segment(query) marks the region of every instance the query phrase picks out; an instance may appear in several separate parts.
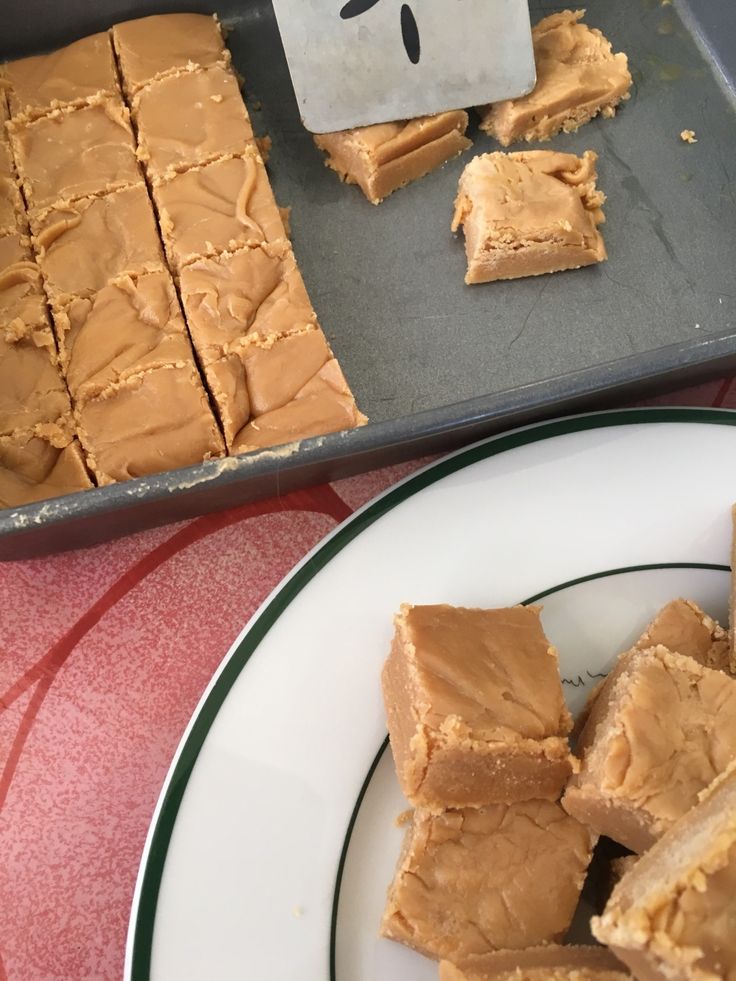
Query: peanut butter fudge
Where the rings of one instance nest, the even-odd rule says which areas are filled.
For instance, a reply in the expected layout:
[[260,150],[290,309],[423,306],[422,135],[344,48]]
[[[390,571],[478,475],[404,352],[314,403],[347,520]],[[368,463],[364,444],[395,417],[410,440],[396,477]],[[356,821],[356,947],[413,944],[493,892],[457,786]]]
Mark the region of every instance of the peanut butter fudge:
[[631,976],[622,963],[603,946],[563,946],[548,944],[516,951],[503,950],[468,959],[461,968],[446,961],[440,962],[439,981],[624,981]]
[[13,264],[32,260],[32,256],[30,238],[27,234],[15,233],[0,235],[0,273]]
[[464,282],[469,284],[536,275],[581,267],[602,261],[608,256],[598,226],[605,220],[601,209],[606,196],[596,188],[596,153],[587,150],[582,157],[553,151],[529,151],[509,154],[498,152],[476,156],[466,167],[461,176],[452,225],[453,232],[463,226],[468,267]]
[[63,307],[55,310],[55,321],[61,361],[70,391],[75,399],[82,400],[98,395],[110,385],[142,370],[178,363],[193,363],[193,354],[174,288],[168,272],[124,275],[113,280],[91,297],[76,297]]
[[119,90],[111,43],[107,31],[81,39],[49,54],[30,57],[6,63],[0,70],[6,80],[10,110],[13,117],[21,115],[35,116],[61,105],[79,104],[101,92],[115,95]]
[[76,406],[75,412],[80,440],[84,448],[88,465],[101,485],[183,467],[223,455],[224,446],[194,363],[166,366],[141,372],[109,386],[98,395]]
[[112,29],[112,36],[127,94],[132,95],[146,83],[178,69],[230,64],[230,56],[224,46],[220,26],[216,16],[186,13],[177,13],[140,18],[115,25]]
[[468,122],[467,112],[457,110],[405,121],[386,123],[314,136],[315,145],[327,153],[326,165],[335,170],[344,182],[358,184],[370,203],[377,204],[394,191],[434,170],[472,145],[465,135]]
[[15,177],[11,176],[0,176],[0,235],[4,235],[22,232],[25,228],[24,207],[18,183]]
[[368,420],[359,410],[337,360],[331,358],[319,370],[286,405],[255,417],[237,434],[232,443],[231,453],[238,454],[297,442],[307,438],[355,428],[365,424]]
[[698,794],[736,757],[736,681],[723,672],[702,666],[694,660],[659,646],[649,650],[632,650],[618,662],[613,683],[605,686],[585,727],[594,734],[584,738],[582,768],[571,780],[563,798],[563,806],[571,814],[634,851],[644,852],[696,803]]
[[60,201],[66,202],[139,182],[141,178],[135,152],[135,145],[127,109],[119,99],[106,96],[97,96],[81,107],[56,109],[41,118],[11,122],[9,128],[28,208],[38,210]]
[[222,357],[227,351],[227,346],[252,333],[279,334],[302,328],[317,321],[289,243],[283,242],[268,243],[207,259],[195,260],[181,269],[180,282],[183,303],[194,345],[203,363],[209,363]]
[[496,804],[477,809],[448,810],[436,816],[422,809],[415,811],[389,892],[381,927],[381,935],[403,943],[428,956],[458,962],[499,949],[517,949],[560,940],[568,930],[582,888],[595,840],[590,830],[565,814],[559,804],[548,800],[531,800],[512,804]]
[[694,602],[680,598],[672,601],[662,608],[634,645],[636,649],[642,650],[661,645],[672,651],[692,658],[707,667],[727,671],[729,666],[728,633]]
[[75,296],[87,296],[102,289],[108,282],[124,274],[159,270],[165,267],[163,255],[151,203],[144,185],[139,184],[96,197],[88,197],[67,205],[53,206],[40,220],[33,222],[33,236],[47,289],[53,302],[62,304]]
[[638,979],[668,978],[672,981],[734,981],[736,977],[736,908],[734,904],[736,889],[736,767],[732,765],[728,772],[714,782],[701,796],[701,800],[646,853],[616,886],[602,916],[592,920],[591,927],[596,938],[610,945],[615,954],[630,967]]
[[173,268],[179,269],[191,260],[266,242],[273,243],[287,238],[282,217],[273,195],[263,162],[255,146],[249,146],[243,155],[222,159],[187,171],[155,185],[153,191],[158,210],[167,253]]
[[26,325],[19,318],[0,327],[0,435],[7,436],[20,431],[53,437],[63,433],[62,440],[67,442],[71,433],[71,408],[68,393],[56,364],[56,350],[53,335],[48,324]]
[[20,257],[24,250],[24,237],[12,235],[0,239],[0,254],[13,258],[14,255],[19,257],[5,265],[0,265],[0,325],[14,329],[20,323],[21,328],[47,325],[48,321],[45,298],[39,268],[34,262]]
[[46,439],[25,433],[12,436],[0,436],[0,507],[17,507],[21,505],[88,489],[94,486],[85,467],[78,440],[72,440],[62,447],[57,447]]
[[617,105],[624,99],[628,99],[632,81],[625,53],[613,54],[611,45],[599,30],[589,27],[581,22],[585,12],[568,10],[547,16],[534,27],[532,33],[538,82],[532,92],[517,99],[503,101],[480,109],[480,127],[505,146],[519,140],[547,140],[562,130],[571,133],[599,113],[608,117],[613,116]]
[[575,764],[566,741],[572,722],[563,697],[556,652],[543,633],[538,606],[490,610],[456,608],[445,605],[427,606],[403,605],[395,620],[395,633],[390,655],[383,668],[382,681],[391,747],[401,788],[411,802],[434,810],[508,801],[558,797]]
[[189,72],[180,72],[152,82],[138,92],[132,102],[133,117],[138,130],[138,154],[152,178],[165,177],[225,155],[242,153],[253,140],[251,124],[234,75],[230,70],[218,66]]

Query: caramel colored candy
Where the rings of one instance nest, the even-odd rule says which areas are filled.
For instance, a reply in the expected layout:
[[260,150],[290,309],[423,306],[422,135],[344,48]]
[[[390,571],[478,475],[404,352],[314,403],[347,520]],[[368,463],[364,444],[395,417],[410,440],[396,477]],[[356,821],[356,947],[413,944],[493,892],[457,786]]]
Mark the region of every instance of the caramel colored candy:
[[553,151],[529,151],[509,154],[498,152],[475,156],[461,175],[452,226],[454,232],[463,227],[468,266],[464,282],[470,284],[537,275],[584,266],[603,261],[606,257],[605,245],[597,226],[603,222],[602,205],[606,197],[596,188],[596,153],[587,150],[582,157]]
[[536,86],[530,94],[516,99],[503,101],[480,109],[480,127],[505,146],[522,139],[529,141],[545,141],[562,130],[571,133],[599,113],[609,117],[614,115],[616,105],[627,98],[632,82],[625,53],[613,54],[611,45],[599,30],[589,27],[581,22],[584,12],[567,10],[547,16],[533,28],[532,34],[537,74]]
[[19,434],[12,436],[0,436],[0,507],[14,507],[87,489],[94,486],[85,467],[79,443],[73,440],[60,448],[43,438],[26,434]]
[[440,964],[439,981],[624,981],[631,976],[621,963],[605,948],[598,946],[563,946],[549,944],[516,951],[500,951],[468,959],[461,968],[446,961]]
[[342,180],[352,184],[358,184],[369,201],[376,205],[394,191],[427,174],[471,146],[471,141],[464,136],[469,120],[466,112],[458,110],[401,122],[393,122],[314,136],[315,145],[327,153],[326,164],[338,173]]

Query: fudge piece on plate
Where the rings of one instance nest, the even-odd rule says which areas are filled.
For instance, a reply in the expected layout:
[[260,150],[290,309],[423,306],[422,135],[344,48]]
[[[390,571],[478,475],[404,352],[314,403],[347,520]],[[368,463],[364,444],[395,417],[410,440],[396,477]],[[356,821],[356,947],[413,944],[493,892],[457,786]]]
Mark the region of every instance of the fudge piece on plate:
[[559,804],[545,799],[447,811],[437,816],[422,809],[415,810],[389,893],[381,927],[381,935],[403,943],[428,956],[458,962],[499,949],[519,949],[562,939],[569,927],[583,885],[596,837],[588,828],[566,815]]
[[547,16],[534,27],[532,33],[538,81],[531,93],[517,99],[503,101],[478,109],[481,117],[480,127],[506,146],[519,140],[547,140],[560,131],[573,132],[599,113],[611,117],[621,100],[628,98],[632,81],[625,53],[613,54],[611,45],[599,30],[589,27],[581,22],[584,12],[567,10]]
[[598,946],[563,946],[548,944],[516,951],[504,950],[468,959],[461,967],[446,961],[440,963],[439,981],[624,981],[631,976],[622,963],[605,948]]
[[691,657],[706,667],[728,671],[730,667],[728,634],[720,625],[703,611],[694,601],[678,598],[665,605],[657,614],[634,645],[635,649],[643,650],[661,645],[676,653]]
[[596,188],[596,153],[587,150],[582,157],[554,151],[528,151],[517,153],[496,152],[475,156],[461,174],[452,225],[453,232],[463,227],[467,260],[465,282],[469,284],[537,275],[589,265],[606,259],[606,249],[598,227],[604,220],[602,208],[606,196]]
[[557,799],[575,764],[566,741],[572,722],[564,702],[556,652],[543,633],[538,606],[491,610],[457,608],[445,605],[403,606],[396,618],[393,646],[383,669],[382,682],[390,739],[399,782],[406,797],[415,805],[439,811],[447,807],[478,806],[489,803],[540,798]]
[[315,144],[327,153],[325,164],[338,173],[342,180],[359,185],[369,201],[376,205],[397,189],[429,173],[470,146],[472,142],[464,136],[469,121],[466,112],[457,110],[400,122],[392,122],[314,136]]
[[562,804],[571,814],[634,851],[644,852],[697,802],[698,795],[736,756],[736,681],[721,671],[710,669],[689,658],[659,646],[649,650],[633,650],[620,659],[610,685],[600,694],[586,726],[594,735],[584,742],[581,771],[570,780]]
[[638,978],[666,978],[672,981],[717,981],[736,978],[736,908],[733,903],[736,892],[736,762],[701,795],[700,802],[669,830],[624,876],[615,888],[601,917],[592,918],[591,927],[596,938],[610,946],[616,955],[629,966]]

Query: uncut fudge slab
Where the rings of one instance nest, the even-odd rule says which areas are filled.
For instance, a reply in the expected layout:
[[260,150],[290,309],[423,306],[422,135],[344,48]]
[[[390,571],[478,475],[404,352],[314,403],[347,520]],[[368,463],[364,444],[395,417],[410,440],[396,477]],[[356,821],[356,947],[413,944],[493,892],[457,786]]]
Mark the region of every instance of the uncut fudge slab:
[[132,103],[132,111],[138,134],[138,154],[152,179],[164,177],[225,155],[242,153],[253,140],[253,130],[235,76],[228,68],[217,67],[178,73],[150,83],[136,94]]
[[587,725],[594,725],[593,739],[584,746],[581,770],[569,783],[562,802],[567,812],[635,852],[644,852],[697,802],[697,796],[736,756],[736,681],[723,672],[704,667],[696,661],[660,646],[647,650],[632,650],[618,662],[614,681],[599,697]]
[[282,216],[274,198],[262,159],[254,146],[249,146],[243,155],[222,159],[187,171],[155,185],[153,190],[167,253],[173,268],[179,269],[191,260],[266,242],[273,243],[287,238]]
[[616,886],[601,917],[592,918],[591,927],[596,938],[609,945],[640,979],[668,978],[672,981],[734,981],[736,975],[736,767],[732,767],[703,793],[699,802],[646,853]]
[[344,375],[336,359],[331,358],[319,370],[288,403],[280,408],[274,409],[252,419],[233,439],[231,453],[238,454],[298,442],[304,439],[359,427],[368,421],[358,408]]
[[6,81],[10,110],[13,118],[23,114],[30,116],[39,115],[48,109],[62,105],[77,104],[99,93],[117,94],[119,90],[111,43],[107,31],[81,39],[49,54],[35,56],[10,62],[0,67],[0,74]]
[[316,322],[316,317],[289,243],[282,240],[191,262],[180,271],[180,285],[183,304],[193,342],[204,364],[210,363],[226,354],[229,345],[252,333],[265,335],[285,333]]
[[613,116],[620,101],[628,98],[632,81],[625,53],[613,54],[611,46],[601,32],[582,23],[583,10],[574,12],[568,10],[547,16],[534,27],[532,33],[538,82],[530,94],[514,100],[508,100],[480,108],[480,127],[505,146],[522,139],[540,141],[547,140],[560,131],[573,132],[600,112],[607,117]]
[[327,153],[326,165],[335,170],[343,181],[359,185],[368,200],[376,205],[394,191],[427,174],[472,145],[465,135],[468,122],[467,112],[458,110],[406,121],[387,123],[314,136],[315,145]]
[[566,738],[571,728],[571,717],[564,703],[557,654],[542,631],[539,606],[491,610],[457,608],[446,605],[424,606],[403,605],[396,619],[392,647],[381,676],[391,747],[402,792],[414,805],[437,809],[537,798],[557,799],[574,766]]
[[32,222],[34,242],[48,293],[53,303],[63,303],[76,296],[87,296],[102,289],[108,282],[125,273],[156,271],[166,268],[152,207],[145,185],[139,184],[101,196],[84,198],[71,204],[51,207],[42,218]]
[[102,485],[183,467],[224,455],[224,446],[194,363],[166,366],[138,373],[108,387],[98,395],[76,406],[75,415],[88,466]]
[[11,436],[0,436],[0,507],[17,507],[21,505],[88,489],[94,486],[85,467],[80,445],[75,439],[60,448],[43,438],[25,434],[16,434]]
[[515,951],[503,950],[468,959],[461,967],[446,961],[440,962],[439,981],[623,981],[631,976],[622,963],[605,948],[598,946],[563,946],[549,944]]
[[568,929],[579,898],[595,842],[593,832],[565,814],[558,803],[542,800],[447,811],[437,815],[418,808],[407,831],[381,924],[381,935],[405,944],[430,957],[463,963],[466,959],[500,949],[518,949],[561,939]]
[[216,16],[185,13],[176,13],[144,17],[115,25],[112,29],[112,39],[118,59],[126,93],[131,96],[146,83],[173,71],[191,66],[207,67],[219,64],[229,65],[231,56],[224,46],[220,25]]
[[512,153],[495,152],[477,156],[467,165],[460,178],[452,226],[452,232],[463,226],[467,259],[466,283],[470,284],[544,274],[593,264],[607,259],[605,246],[598,227],[604,220],[602,208],[606,196],[596,188],[596,153],[587,150],[581,158],[571,154],[543,150]]
[[108,386],[142,370],[178,363],[193,363],[193,353],[172,281],[168,271],[133,275],[124,275],[113,280],[91,297],[76,297],[63,307],[57,308],[54,315],[61,364],[72,396],[78,401],[98,395]]
[[27,325],[17,318],[10,324],[0,324],[0,435],[7,436],[19,431],[45,436],[54,444],[63,446],[70,441],[72,425],[69,396],[56,363],[56,350],[53,335],[49,324]]
[[11,122],[9,128],[19,172],[29,209],[38,210],[60,201],[70,201],[139,182],[141,178],[135,151],[135,143],[130,123],[129,112],[119,99],[100,95],[81,107],[57,109],[40,118]]

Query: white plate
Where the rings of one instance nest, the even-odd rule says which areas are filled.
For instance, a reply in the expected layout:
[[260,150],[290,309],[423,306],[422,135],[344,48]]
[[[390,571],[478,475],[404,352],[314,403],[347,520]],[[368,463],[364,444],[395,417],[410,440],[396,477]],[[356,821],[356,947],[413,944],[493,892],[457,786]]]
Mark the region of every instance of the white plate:
[[689,595],[720,619],[726,616],[731,504],[736,496],[736,414],[718,410],[657,410],[607,413],[544,424],[477,444],[413,476],[353,516],[308,556],[270,598],[236,641],[199,705],[173,763],[150,830],[134,900],[126,961],[126,977],[162,981],[249,979],[268,981],[418,981],[436,978],[436,965],[375,935],[401,837],[392,820],[404,808],[387,753],[378,675],[392,634],[392,615],[402,601],[500,607],[545,594],[543,624],[559,651],[570,707],[578,710],[594,677],[605,670],[660,605],[677,595]]

